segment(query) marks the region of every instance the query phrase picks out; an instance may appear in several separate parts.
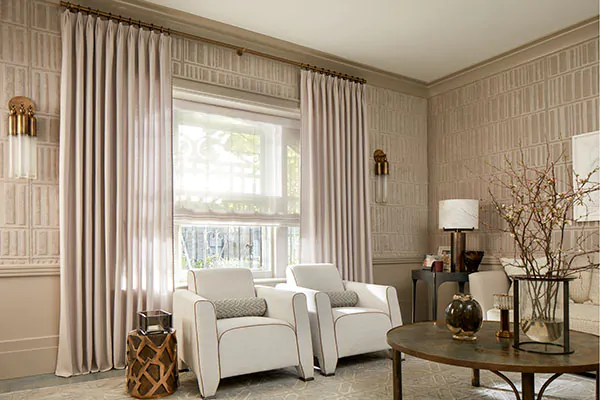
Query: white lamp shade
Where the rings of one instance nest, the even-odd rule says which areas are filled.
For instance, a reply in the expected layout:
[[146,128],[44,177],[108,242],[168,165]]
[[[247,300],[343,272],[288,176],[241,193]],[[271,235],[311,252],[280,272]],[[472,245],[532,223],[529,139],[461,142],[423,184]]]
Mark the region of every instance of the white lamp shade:
[[450,229],[465,230],[478,229],[479,209],[478,204],[478,200],[468,199],[452,199],[439,201],[439,229]]

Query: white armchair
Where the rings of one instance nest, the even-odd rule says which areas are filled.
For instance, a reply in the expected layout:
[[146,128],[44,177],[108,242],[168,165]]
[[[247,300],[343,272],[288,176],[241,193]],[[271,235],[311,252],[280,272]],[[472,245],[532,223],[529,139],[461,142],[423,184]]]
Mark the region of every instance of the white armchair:
[[[313,358],[310,342],[310,330],[305,294],[280,291],[271,287],[254,286],[252,273],[249,269],[235,268],[224,269],[193,270],[188,272],[188,290],[178,290],[174,293],[173,322],[178,341],[178,358],[196,374],[200,393],[202,397],[214,396],[221,378],[292,366],[296,366],[301,380],[313,380]],[[217,320],[215,307],[212,301],[233,298],[258,297],[266,299],[267,311],[263,317],[245,317],[221,319]]]
[[[503,270],[492,270],[473,273],[469,274],[469,287],[472,297],[481,305],[484,320],[500,321],[500,311],[494,308],[494,303],[493,294],[509,293],[510,281]],[[512,319],[512,310],[510,313]]]
[[[402,325],[402,320],[395,287],[346,281],[342,280],[336,267],[332,264],[303,264],[288,267],[286,271],[287,283],[278,285],[277,288],[304,293],[306,295],[311,329],[313,350],[323,375],[334,375],[338,358],[359,354],[389,349],[385,335],[391,328]],[[346,290],[355,291],[358,295],[358,302],[355,307],[342,307],[332,308],[329,297],[325,292],[338,292]]]

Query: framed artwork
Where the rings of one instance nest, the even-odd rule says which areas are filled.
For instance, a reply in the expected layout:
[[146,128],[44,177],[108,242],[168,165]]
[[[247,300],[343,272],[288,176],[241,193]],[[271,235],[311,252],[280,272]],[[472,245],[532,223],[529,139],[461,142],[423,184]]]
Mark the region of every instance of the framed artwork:
[[451,267],[451,250],[450,246],[439,246],[438,249],[438,257],[439,255],[441,261],[443,261],[444,265],[444,271],[450,271]]
[[[576,176],[587,176],[590,172],[595,171],[592,175],[590,181],[595,182],[600,182],[600,131],[577,135],[572,137],[572,155],[574,180]],[[574,219],[579,222],[594,221],[600,221],[600,192],[597,191],[592,193],[584,199],[584,205],[574,205]]]

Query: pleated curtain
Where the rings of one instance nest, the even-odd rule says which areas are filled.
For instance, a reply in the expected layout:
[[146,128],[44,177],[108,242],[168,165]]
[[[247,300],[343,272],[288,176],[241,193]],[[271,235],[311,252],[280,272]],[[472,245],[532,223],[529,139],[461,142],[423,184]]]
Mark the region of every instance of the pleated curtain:
[[366,120],[366,102],[364,85],[309,71],[301,71],[301,148],[302,152],[301,173],[301,263],[324,262],[335,263],[344,279],[363,282],[373,282],[368,182],[368,140]]
[[69,376],[124,367],[127,332],[137,326],[136,313],[141,310],[170,309],[173,287],[172,218],[171,39],[167,35],[66,10],[62,15],[62,50],[59,195],[60,209],[60,319],[57,376]]

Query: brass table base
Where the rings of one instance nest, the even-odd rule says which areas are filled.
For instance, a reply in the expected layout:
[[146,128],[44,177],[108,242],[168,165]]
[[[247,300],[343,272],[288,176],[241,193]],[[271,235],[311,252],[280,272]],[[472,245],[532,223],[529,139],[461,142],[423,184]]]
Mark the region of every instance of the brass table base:
[[501,338],[505,338],[505,339],[514,337],[513,336],[513,333],[508,330],[500,330],[496,332],[496,337]]
[[500,328],[501,329],[496,332],[496,337],[503,338],[512,338],[514,334],[510,331],[509,310],[507,309],[500,309]]

